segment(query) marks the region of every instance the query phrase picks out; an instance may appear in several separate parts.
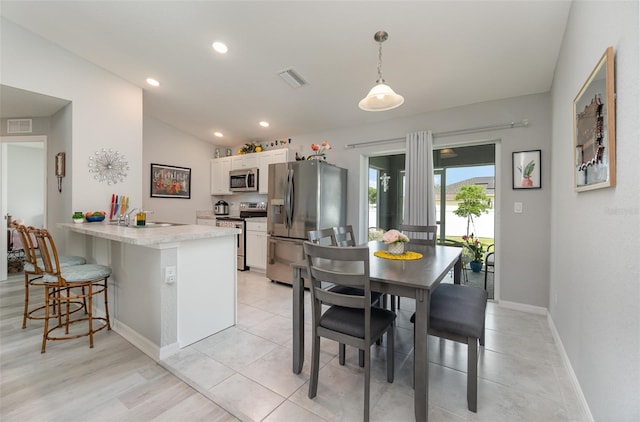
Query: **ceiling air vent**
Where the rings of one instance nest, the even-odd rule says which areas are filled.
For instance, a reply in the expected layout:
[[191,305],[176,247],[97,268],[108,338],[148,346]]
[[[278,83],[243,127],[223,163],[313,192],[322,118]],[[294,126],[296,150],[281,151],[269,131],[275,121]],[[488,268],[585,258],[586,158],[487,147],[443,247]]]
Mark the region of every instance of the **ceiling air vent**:
[[305,85],[308,85],[308,82],[298,73],[292,68],[288,68],[278,73],[281,78],[288,84],[293,88],[298,88]]
[[32,119],[7,119],[7,133],[11,134],[26,133],[32,133]]

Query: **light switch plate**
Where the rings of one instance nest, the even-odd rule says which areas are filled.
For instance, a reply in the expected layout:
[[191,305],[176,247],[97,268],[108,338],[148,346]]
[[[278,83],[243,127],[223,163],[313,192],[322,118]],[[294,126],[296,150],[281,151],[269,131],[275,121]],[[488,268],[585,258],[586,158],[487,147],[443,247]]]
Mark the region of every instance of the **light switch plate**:
[[523,213],[523,203],[521,202],[514,202],[514,213]]

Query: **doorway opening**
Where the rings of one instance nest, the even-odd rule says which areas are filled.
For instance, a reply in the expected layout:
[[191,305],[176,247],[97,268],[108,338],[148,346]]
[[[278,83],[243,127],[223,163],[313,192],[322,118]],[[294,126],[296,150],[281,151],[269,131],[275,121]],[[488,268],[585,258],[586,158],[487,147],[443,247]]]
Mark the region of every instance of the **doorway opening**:
[[[495,143],[478,145],[449,147],[434,150],[434,181],[435,201],[439,243],[446,245],[462,245],[463,237],[473,233],[475,238],[479,238],[482,245],[484,259],[488,253],[494,251],[495,232],[494,208],[496,201],[495,177],[496,169],[496,152]],[[367,226],[386,230],[398,227],[402,222],[404,213],[405,163],[405,153],[380,156],[370,156],[368,171],[368,219]],[[459,207],[461,201],[455,197],[460,191],[462,186],[482,186],[482,192],[486,195],[489,207],[478,216],[473,216],[470,223],[467,218],[458,216],[455,212]],[[485,265],[478,274],[471,271],[469,263],[471,259],[466,253],[465,272],[468,280],[472,284],[484,287]],[[487,288],[490,298],[494,297],[494,278],[493,268],[489,268],[487,275]],[[467,233],[467,222],[469,222],[469,232]]]

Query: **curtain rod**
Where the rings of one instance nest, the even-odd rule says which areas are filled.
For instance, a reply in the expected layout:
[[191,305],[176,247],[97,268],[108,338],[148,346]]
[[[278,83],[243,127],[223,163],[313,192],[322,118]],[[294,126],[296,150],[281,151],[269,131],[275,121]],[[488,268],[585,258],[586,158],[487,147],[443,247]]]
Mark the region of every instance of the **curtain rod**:
[[[527,119],[524,119],[516,122],[512,121],[507,123],[463,129],[439,132],[431,134],[434,137],[444,137],[462,134],[473,133],[501,129],[509,129],[519,127],[526,127],[529,123]],[[391,139],[386,139],[349,144],[345,145],[345,148],[354,148],[384,143],[396,142],[405,140],[405,138],[389,138]]]

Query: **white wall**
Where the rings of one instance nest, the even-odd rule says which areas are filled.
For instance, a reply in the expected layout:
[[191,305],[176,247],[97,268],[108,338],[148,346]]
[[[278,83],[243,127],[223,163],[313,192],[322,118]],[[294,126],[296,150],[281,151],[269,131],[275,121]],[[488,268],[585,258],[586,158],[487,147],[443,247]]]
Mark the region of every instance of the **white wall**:
[[[361,180],[361,155],[403,151],[405,134],[423,129],[440,132],[528,119],[529,127],[502,130],[435,139],[434,145],[450,145],[483,140],[487,142],[500,141],[500,153],[496,182],[500,189],[496,207],[496,220],[501,228],[496,241],[501,284],[500,300],[547,308],[549,300],[549,257],[550,159],[551,124],[550,99],[549,94],[538,94],[470,105],[420,115],[409,118],[389,120],[379,124],[344,129],[294,137],[291,149],[305,156],[311,153],[309,145],[326,139],[334,148],[328,154],[328,162],[349,169],[348,184],[348,205],[347,222],[357,228],[366,216],[359,208],[358,195],[361,186],[366,186],[366,181]],[[542,149],[542,190],[512,190],[511,158],[513,151]],[[345,144],[393,138],[403,138],[399,142],[353,149],[344,149]],[[513,214],[513,201],[523,202],[524,214]]]
[[[144,115],[143,193],[143,201],[131,204],[132,208],[142,205],[145,210],[151,210],[155,212],[149,216],[149,220],[196,224],[196,210],[211,210],[210,179],[210,159],[214,157],[216,147],[209,143],[186,134],[158,120]],[[150,167],[151,163],[191,168],[191,199],[157,198],[150,198]]]
[[[130,196],[133,203],[140,203],[142,198],[142,93],[141,89],[90,63],[46,40],[2,18],[0,28],[0,38],[2,42],[0,50],[0,83],[7,85],[72,101],[73,114],[70,133],[66,134],[71,150],[67,150],[67,169],[72,168],[74,176],[71,180],[71,196],[66,205],[69,209],[86,211],[108,209],[112,192]],[[88,171],[88,157],[101,148],[111,148],[124,154],[130,166],[126,180],[114,186],[96,182]],[[48,175],[52,173],[52,160],[48,160]],[[55,194],[49,189],[49,196]]]
[[[639,136],[639,13],[638,2],[578,2],[573,3],[554,78],[552,93],[553,114],[551,232],[551,316],[595,420],[610,421],[637,421],[640,417],[640,261],[638,257],[638,240],[640,236],[640,185],[638,175],[640,159]],[[573,100],[591,71],[608,46],[615,48],[617,183],[615,187],[579,193],[573,190]]]

